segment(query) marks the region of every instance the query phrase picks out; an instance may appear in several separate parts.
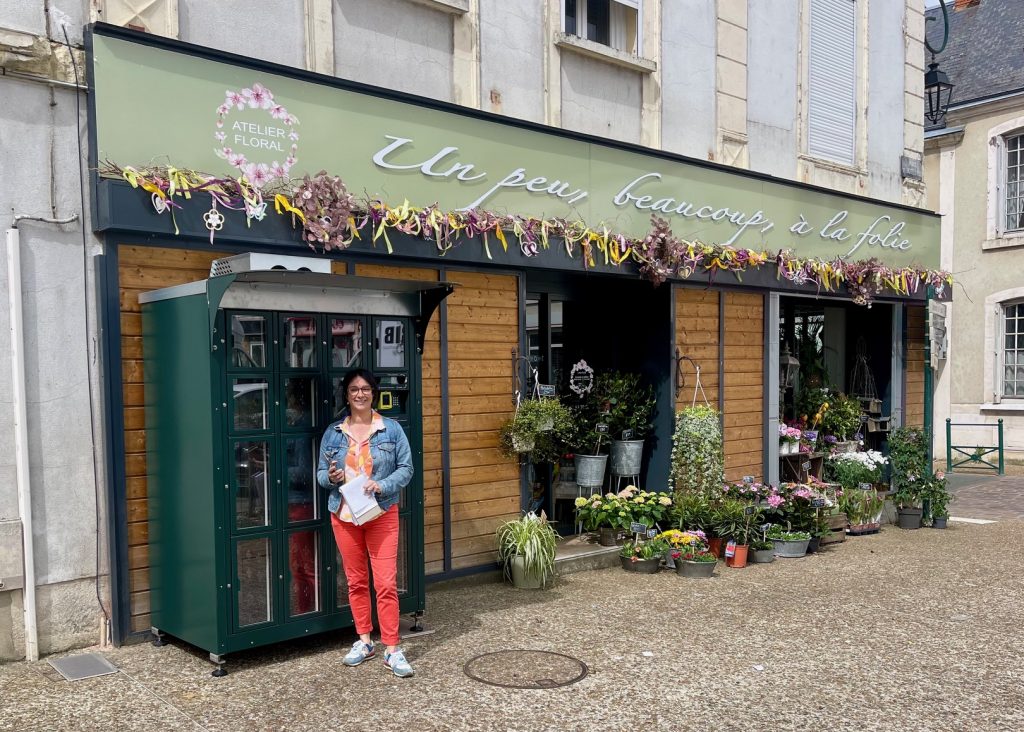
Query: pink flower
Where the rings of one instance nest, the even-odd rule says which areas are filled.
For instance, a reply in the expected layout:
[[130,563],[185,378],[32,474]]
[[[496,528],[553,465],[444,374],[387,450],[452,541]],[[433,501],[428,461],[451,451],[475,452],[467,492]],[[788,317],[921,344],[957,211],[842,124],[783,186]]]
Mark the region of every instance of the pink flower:
[[299,136],[297,132],[293,130],[289,133],[289,139],[293,141],[294,141],[298,140]]
[[269,109],[273,103],[273,97],[269,90],[258,83],[254,83],[251,89],[244,89],[241,94],[245,97],[250,108],[256,108]]
[[276,161],[274,161],[269,168],[269,173],[271,178],[283,178],[287,177],[288,173],[287,169]]
[[281,120],[282,119],[286,119],[288,115],[287,110],[283,106],[279,104],[274,104],[270,109],[270,114],[272,118]]
[[230,148],[226,148],[225,150],[227,157],[226,159],[231,166],[241,169],[247,162],[245,155],[231,152]]
[[217,131],[219,132],[215,133],[215,137],[218,141],[222,142],[224,141],[226,137],[226,133],[225,133],[221,131]]
[[226,102],[219,106],[217,110],[218,115],[226,115],[230,110],[230,105]]
[[940,471],[935,473],[935,478],[939,480],[944,480],[945,476],[944,472]]
[[777,508],[785,502],[783,498],[777,494],[772,494],[767,498],[767,502],[769,506],[773,508]]
[[224,105],[229,108],[233,106],[240,110],[245,108],[246,101],[245,97],[237,92],[228,91],[226,94],[226,99]]
[[256,188],[260,188],[267,183],[270,179],[268,166],[263,163],[249,163],[243,167],[243,172],[248,181]]

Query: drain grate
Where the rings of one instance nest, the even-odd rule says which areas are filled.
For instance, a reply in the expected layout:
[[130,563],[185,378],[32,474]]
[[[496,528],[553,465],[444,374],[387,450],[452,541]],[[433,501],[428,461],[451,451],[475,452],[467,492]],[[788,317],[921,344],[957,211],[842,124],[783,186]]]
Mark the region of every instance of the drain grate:
[[486,684],[507,688],[546,689],[562,687],[578,682],[587,676],[589,671],[585,663],[571,656],[547,651],[517,650],[508,650],[483,654],[470,659],[464,666],[464,673],[471,678]]
[[118,668],[97,653],[86,653],[53,660],[49,659],[46,661],[68,681],[74,681],[118,672]]

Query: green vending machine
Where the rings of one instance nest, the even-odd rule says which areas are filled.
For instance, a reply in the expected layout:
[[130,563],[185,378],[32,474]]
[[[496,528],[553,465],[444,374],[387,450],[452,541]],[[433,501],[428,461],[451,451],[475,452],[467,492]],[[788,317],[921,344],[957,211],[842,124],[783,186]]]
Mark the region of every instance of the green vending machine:
[[143,329],[152,630],[159,645],[165,633],[208,651],[221,676],[227,653],[352,625],[345,576],[331,530],[325,492],[316,483],[319,443],[325,429],[338,418],[344,401],[338,387],[348,369],[371,369],[381,384],[375,409],[403,425],[412,447],[415,475],[401,496],[398,583],[401,612],[419,619],[425,608],[423,533],[421,355],[427,322],[453,285],[342,276],[296,268],[330,266],[328,260],[248,254],[216,261],[210,279],[140,294]]

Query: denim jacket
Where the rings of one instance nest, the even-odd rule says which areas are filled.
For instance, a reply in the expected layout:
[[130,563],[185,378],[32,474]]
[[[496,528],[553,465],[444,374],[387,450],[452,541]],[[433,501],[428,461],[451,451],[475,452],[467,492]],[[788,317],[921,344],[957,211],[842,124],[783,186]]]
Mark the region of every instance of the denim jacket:
[[[383,417],[384,428],[370,435],[370,450],[372,461],[372,472],[370,477],[378,483],[382,492],[376,496],[380,508],[386,510],[399,502],[401,490],[410,483],[414,472],[410,445],[402,428],[395,420]],[[328,426],[321,441],[317,478],[318,484],[328,492],[328,508],[331,513],[337,513],[341,505],[341,495],[337,486],[330,483],[328,479],[329,461],[333,459],[342,467],[349,447],[348,438],[341,430],[342,419]]]

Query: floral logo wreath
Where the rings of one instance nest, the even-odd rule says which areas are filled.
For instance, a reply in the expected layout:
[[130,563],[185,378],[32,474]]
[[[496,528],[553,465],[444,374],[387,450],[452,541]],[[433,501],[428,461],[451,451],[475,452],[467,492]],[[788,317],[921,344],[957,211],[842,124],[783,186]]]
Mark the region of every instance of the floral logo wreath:
[[[254,83],[251,88],[247,88],[237,91],[227,90],[225,101],[216,110],[217,114],[215,138],[221,147],[214,149],[217,156],[225,160],[233,167],[239,170],[254,187],[261,188],[270,181],[276,179],[287,179],[290,170],[296,162],[297,143],[299,136],[295,128],[299,120],[281,105],[276,103],[270,90],[258,83]],[[225,120],[233,109],[242,110],[246,108],[268,110],[271,118],[277,120],[289,129],[288,137],[291,142],[289,153],[283,162],[275,160],[270,164],[250,162],[244,154],[235,151],[224,144],[227,136],[223,129]]]

